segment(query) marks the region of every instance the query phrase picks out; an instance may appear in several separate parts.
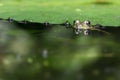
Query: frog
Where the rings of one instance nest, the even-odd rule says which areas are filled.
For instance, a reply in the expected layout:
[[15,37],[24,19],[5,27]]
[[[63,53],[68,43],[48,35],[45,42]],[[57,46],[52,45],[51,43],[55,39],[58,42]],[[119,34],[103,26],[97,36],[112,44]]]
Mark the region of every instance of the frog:
[[84,22],[80,22],[80,20],[76,20],[73,22],[73,26],[75,34],[79,34],[83,32],[85,34],[83,35],[88,35],[88,30],[90,26],[90,21],[86,20]]
[[103,30],[99,29],[92,25],[91,26],[91,22],[88,20],[86,20],[82,22],[79,20],[74,20],[73,25],[73,27],[75,34],[79,34],[83,32],[84,35],[89,35],[89,30],[95,30],[103,32],[107,34],[111,34],[110,33]]

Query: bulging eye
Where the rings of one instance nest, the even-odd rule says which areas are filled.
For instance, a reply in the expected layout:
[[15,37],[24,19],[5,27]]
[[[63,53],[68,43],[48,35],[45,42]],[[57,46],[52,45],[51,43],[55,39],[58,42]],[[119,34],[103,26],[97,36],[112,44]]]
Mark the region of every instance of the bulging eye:
[[78,20],[74,20],[73,24],[74,23],[75,24],[79,24],[81,22]]
[[85,24],[90,25],[91,24],[89,20],[84,21]]
[[80,23],[80,21],[78,20],[76,20],[76,23]]

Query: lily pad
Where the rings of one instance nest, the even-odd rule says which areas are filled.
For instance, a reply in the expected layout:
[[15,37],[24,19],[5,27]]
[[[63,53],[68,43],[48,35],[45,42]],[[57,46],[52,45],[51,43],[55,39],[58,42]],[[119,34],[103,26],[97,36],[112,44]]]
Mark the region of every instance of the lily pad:
[[10,17],[15,19],[17,20],[21,20],[25,19],[30,20],[36,22],[43,22],[47,21],[51,23],[61,23],[67,20],[71,21],[71,22],[76,19],[80,19],[82,21],[87,20],[85,19],[92,21],[92,24],[97,24],[97,23],[105,25],[114,26],[118,26],[120,25],[119,20],[120,22],[120,10],[119,6],[120,2],[117,0],[108,0],[108,3],[112,3],[114,4],[106,5],[108,4],[102,5],[98,5],[93,3],[96,1],[90,0],[84,0],[78,1],[80,0],[71,1],[67,0],[65,1],[61,0],[59,1],[53,0],[49,1],[45,0],[30,0],[32,1],[26,0],[20,0],[22,1],[14,0],[5,0],[0,2],[0,18],[6,18]]

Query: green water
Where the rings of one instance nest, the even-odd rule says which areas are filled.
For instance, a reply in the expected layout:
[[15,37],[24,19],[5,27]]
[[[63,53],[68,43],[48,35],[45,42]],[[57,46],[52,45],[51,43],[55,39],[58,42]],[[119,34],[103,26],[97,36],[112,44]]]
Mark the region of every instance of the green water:
[[[120,48],[119,41],[119,34],[117,33],[112,33],[109,35],[105,33],[97,31],[92,31],[90,32],[92,33],[87,36],[83,34],[77,35],[74,34],[72,29],[68,29],[63,26],[59,26],[59,25],[48,28],[37,30],[26,30],[19,28],[16,24],[12,24],[7,22],[3,23],[1,21],[0,26],[0,79],[3,80],[119,80],[120,67],[119,63],[120,57],[119,52],[120,54],[119,46]],[[42,27],[44,26],[39,26]]]

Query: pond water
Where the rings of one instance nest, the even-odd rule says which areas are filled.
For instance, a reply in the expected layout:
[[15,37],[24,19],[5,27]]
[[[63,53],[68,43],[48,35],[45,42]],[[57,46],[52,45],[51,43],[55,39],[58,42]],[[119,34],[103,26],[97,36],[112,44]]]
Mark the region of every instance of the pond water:
[[86,35],[82,34],[77,35],[73,33],[73,29],[71,28],[66,28],[65,26],[61,25],[57,25],[53,24],[48,26],[45,26],[45,24],[39,23],[25,23],[27,24],[13,22],[1,21],[0,24],[0,79],[3,80],[119,80],[120,78],[119,76],[120,72],[120,42],[119,44],[120,38],[119,39],[120,28],[118,27],[106,27],[102,30],[104,30],[110,33],[109,35],[103,32],[99,31],[89,31],[89,35],[85,36]]

